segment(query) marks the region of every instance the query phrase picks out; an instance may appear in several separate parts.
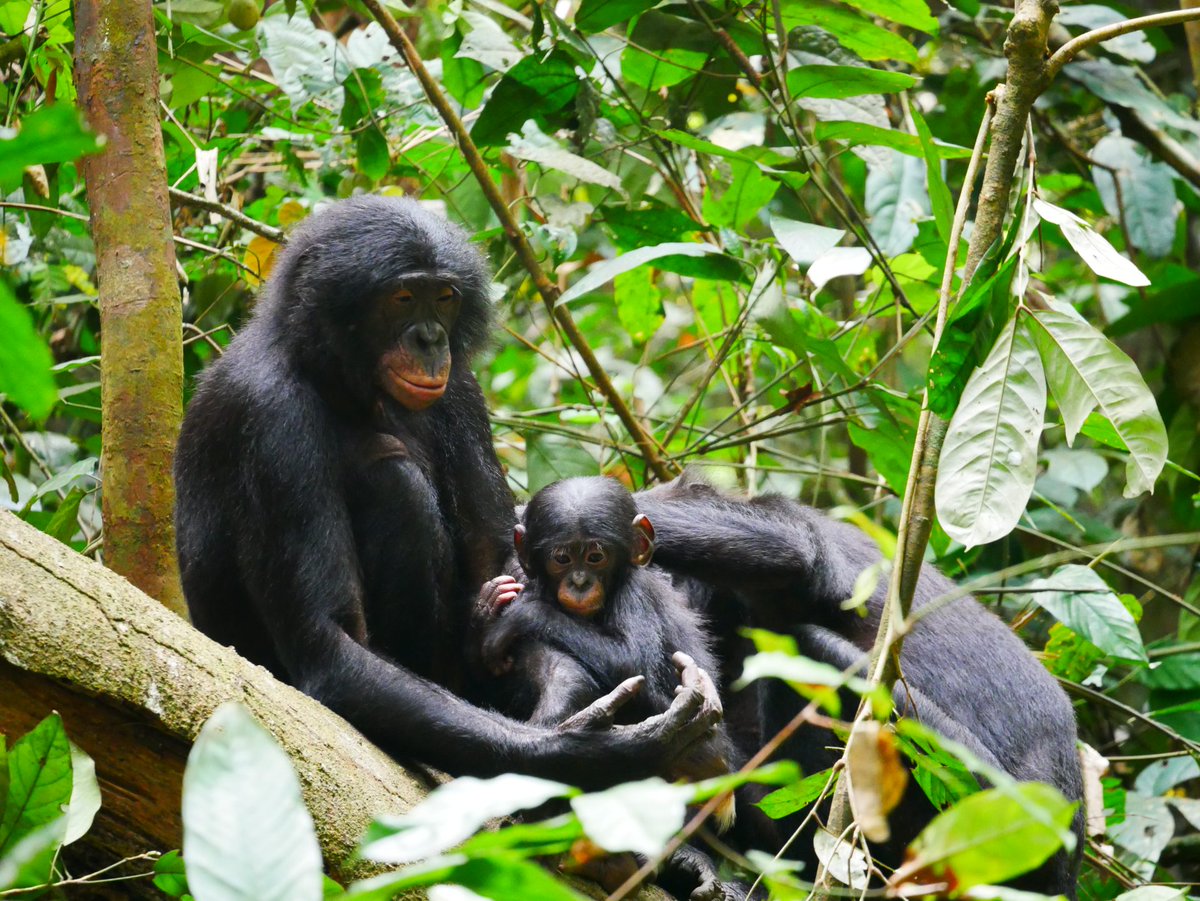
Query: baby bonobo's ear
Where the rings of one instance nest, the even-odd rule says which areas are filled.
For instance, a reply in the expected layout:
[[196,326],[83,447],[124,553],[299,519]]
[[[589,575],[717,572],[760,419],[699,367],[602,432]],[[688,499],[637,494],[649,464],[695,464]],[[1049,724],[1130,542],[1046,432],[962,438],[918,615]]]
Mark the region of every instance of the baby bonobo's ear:
[[655,548],[654,538],[655,534],[654,528],[649,518],[644,514],[637,514],[633,521],[634,539],[631,554],[631,563],[636,566],[644,566],[649,563],[653,555]]
[[519,561],[523,569],[527,575],[531,575],[530,570],[530,564],[527,545],[525,540],[526,534],[526,529],[524,525],[519,523],[514,526],[513,540],[516,553]]

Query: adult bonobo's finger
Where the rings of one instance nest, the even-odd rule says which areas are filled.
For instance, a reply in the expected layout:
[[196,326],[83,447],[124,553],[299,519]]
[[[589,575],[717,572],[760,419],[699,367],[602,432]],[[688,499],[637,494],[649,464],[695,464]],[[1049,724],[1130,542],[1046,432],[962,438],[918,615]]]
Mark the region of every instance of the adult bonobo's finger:
[[671,657],[679,671],[681,684],[676,690],[677,695],[680,691],[693,690],[698,691],[704,699],[704,704],[708,711],[715,711],[719,720],[723,714],[723,706],[717,689],[710,675],[704,669],[700,668],[690,656],[682,652],[677,652]]
[[560,730],[590,730],[607,729],[612,725],[617,712],[640,692],[645,682],[645,677],[640,675],[626,679],[610,692],[558,725]]

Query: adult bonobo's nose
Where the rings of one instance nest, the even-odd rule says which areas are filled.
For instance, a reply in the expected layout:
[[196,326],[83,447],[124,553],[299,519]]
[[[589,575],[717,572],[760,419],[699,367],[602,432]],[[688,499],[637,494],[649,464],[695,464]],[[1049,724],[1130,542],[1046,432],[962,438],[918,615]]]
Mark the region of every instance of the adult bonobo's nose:
[[424,351],[440,350],[445,348],[448,343],[448,336],[440,323],[427,321],[416,324],[412,332],[419,348]]

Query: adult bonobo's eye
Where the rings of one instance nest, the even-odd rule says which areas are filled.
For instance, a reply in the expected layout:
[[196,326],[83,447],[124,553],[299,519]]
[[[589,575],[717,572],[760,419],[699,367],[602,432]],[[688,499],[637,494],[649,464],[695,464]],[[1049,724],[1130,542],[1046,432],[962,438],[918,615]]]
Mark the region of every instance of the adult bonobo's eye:
[[395,292],[394,297],[397,300],[404,303],[410,302],[415,298],[412,292],[406,289],[400,289]]
[[459,293],[457,289],[451,286],[443,287],[437,296],[438,302],[448,302],[456,299],[459,297]]

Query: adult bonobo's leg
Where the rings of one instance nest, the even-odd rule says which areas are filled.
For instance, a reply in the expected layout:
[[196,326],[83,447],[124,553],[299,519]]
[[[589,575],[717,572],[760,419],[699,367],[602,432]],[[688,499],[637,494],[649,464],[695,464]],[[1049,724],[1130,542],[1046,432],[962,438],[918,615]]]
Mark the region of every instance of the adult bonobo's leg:
[[[842,668],[854,665],[872,646],[886,587],[882,582],[868,602],[868,616],[843,609],[859,572],[881,559],[877,546],[861,531],[777,495],[747,499],[724,495],[690,474],[670,484],[638,495],[638,506],[656,524],[656,563],[673,572],[694,579],[741,600],[747,624],[794,634],[803,653]],[[1064,692],[1007,625],[972,599],[965,598],[922,619],[905,640],[901,660],[901,711],[942,731],[1018,779],[1044,781],[1058,787],[1069,800],[1079,801],[1082,795],[1073,710]],[[1074,823],[1080,841],[1073,858],[1061,853],[1037,874],[1038,890],[1072,893],[1082,847],[1082,815]],[[827,759],[828,736],[801,730],[791,751],[807,765]],[[931,567],[923,568],[913,602],[918,608],[954,586]],[[797,702],[791,692],[770,692],[765,709],[768,734],[794,712],[780,706]],[[899,823],[898,833],[914,833],[924,822]]]
[[389,751],[455,772],[484,774],[513,769],[595,786],[659,770],[711,727],[720,705],[703,697],[705,681],[696,671],[684,672],[685,689],[667,712],[637,724],[606,729],[550,729],[511,721],[468,704],[455,693],[471,691],[464,660],[470,605],[485,580],[498,574],[511,549],[514,507],[493,449],[484,399],[468,363],[490,334],[490,273],[463,233],[410,200],[363,196],[339,203],[314,216],[291,236],[249,323],[200,381],[182,430],[176,462],[178,548],[185,591],[196,626],[331,706]]

